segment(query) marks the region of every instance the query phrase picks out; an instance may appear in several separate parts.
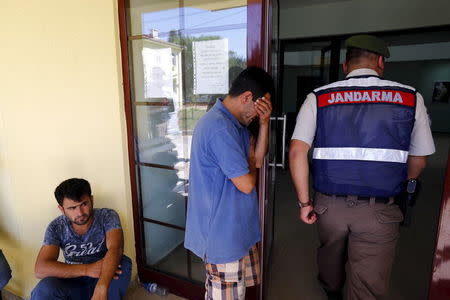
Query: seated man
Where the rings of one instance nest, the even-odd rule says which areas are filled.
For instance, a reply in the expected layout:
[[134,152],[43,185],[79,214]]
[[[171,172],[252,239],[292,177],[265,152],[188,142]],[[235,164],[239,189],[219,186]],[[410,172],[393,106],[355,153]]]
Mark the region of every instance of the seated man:
[[8,263],[1,249],[0,252],[0,300],[1,298],[1,291],[7,284],[11,278],[11,274],[12,272]]
[[[123,254],[123,234],[120,221],[116,212],[110,209],[93,209],[93,198],[90,185],[87,180],[72,178],[61,183],[55,190],[55,195],[59,208],[63,215],[58,217],[49,224],[46,231],[42,247],[36,260],[35,271],[36,277],[42,279],[31,293],[31,300],[52,299],[63,299],[80,300],[93,299],[115,300],[122,299],[126,292],[130,281],[131,273],[131,260]],[[66,263],[57,262],[61,247]]]

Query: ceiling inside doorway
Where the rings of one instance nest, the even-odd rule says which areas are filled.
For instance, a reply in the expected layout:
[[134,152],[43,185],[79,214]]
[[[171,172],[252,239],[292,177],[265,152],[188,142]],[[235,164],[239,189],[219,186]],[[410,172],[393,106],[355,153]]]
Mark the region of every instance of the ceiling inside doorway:
[[279,0],[280,2],[280,8],[283,9],[299,7],[304,6],[316,5],[332,3],[339,2],[350,1],[352,0]]

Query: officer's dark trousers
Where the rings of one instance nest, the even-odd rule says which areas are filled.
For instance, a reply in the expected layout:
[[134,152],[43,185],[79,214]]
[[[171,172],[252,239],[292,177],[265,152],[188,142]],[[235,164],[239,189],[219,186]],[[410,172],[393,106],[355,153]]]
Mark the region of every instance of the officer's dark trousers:
[[[331,294],[342,290],[347,277],[347,300],[362,300],[383,299],[386,295],[399,232],[399,223],[402,219],[402,214],[397,205],[393,204],[376,203],[372,197],[370,201],[362,201],[353,196],[343,197],[329,196],[316,192],[315,203],[315,210],[318,217],[318,228],[321,245],[318,250],[319,279],[324,289]],[[347,276],[344,269],[347,262]]]

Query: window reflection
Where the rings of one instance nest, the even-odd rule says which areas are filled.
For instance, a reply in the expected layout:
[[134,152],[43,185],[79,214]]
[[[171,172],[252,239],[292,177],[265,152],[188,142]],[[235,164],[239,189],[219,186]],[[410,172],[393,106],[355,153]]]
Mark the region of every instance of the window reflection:
[[202,261],[192,257],[182,246],[185,222],[185,207],[188,188],[189,160],[192,135],[196,123],[215,102],[217,98],[225,96],[230,84],[246,66],[247,12],[246,1],[237,0],[215,1],[186,0],[182,1],[162,0],[130,0],[128,12],[132,87],[132,96],[134,107],[134,131],[136,146],[137,170],[139,181],[139,192],[144,223],[145,252],[147,265],[160,271],[181,276],[186,276],[192,280],[204,281]]
[[[207,110],[215,103],[216,99],[225,95],[232,81],[246,66],[246,7],[241,6],[217,11],[211,11],[195,7],[174,8],[161,11],[140,12],[142,32],[147,35],[132,37],[132,54],[134,63],[134,99],[138,105],[136,110],[138,139],[137,140],[139,162],[162,165],[166,163],[155,158],[157,153],[164,152],[174,155],[181,161],[185,162],[189,161],[191,137],[196,123]],[[207,23],[215,24],[220,30],[216,31],[206,27]],[[188,164],[181,167],[184,179],[188,170]],[[180,27],[179,17],[183,19],[186,26]]]
[[[144,217],[184,228],[185,224],[185,181],[180,178],[175,171],[166,169],[156,168],[142,167],[140,168],[141,180],[145,183],[142,188],[142,199],[143,215]],[[160,154],[166,156],[166,153]],[[167,158],[172,160],[172,157]]]

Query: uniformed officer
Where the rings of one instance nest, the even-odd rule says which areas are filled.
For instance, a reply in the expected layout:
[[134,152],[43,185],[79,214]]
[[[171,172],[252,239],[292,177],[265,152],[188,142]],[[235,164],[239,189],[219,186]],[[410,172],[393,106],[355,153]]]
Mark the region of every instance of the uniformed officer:
[[[388,47],[381,39],[367,35],[357,35],[346,40],[347,51],[343,69],[347,75],[346,79],[316,89],[308,95],[298,115],[290,149],[290,169],[297,193],[300,209],[299,218],[308,225],[318,221],[318,231],[321,244],[318,251],[319,280],[330,299],[342,299],[342,289],[347,278],[347,298],[364,300],[380,299],[387,294],[389,278],[399,232],[399,224],[404,217],[392,198],[400,193],[407,179],[417,178],[426,165],[426,158],[435,151],[423,97],[412,87],[382,78],[386,59],[390,56]],[[314,140],[312,170],[315,193],[314,203],[310,202],[309,188],[309,168],[307,154]],[[348,262],[348,275],[344,270]]]

